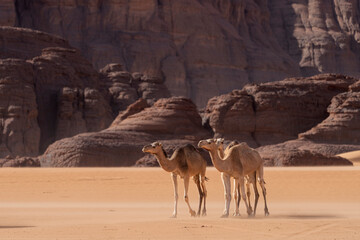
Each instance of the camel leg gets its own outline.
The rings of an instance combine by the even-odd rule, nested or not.
[[[196,216],[196,212],[191,208],[189,201],[188,195],[189,183],[189,178],[190,180],[189,176],[185,176],[184,179],[184,197],[186,203],[187,203],[189,210],[189,214],[190,212],[191,216]]]
[[[205,184],[206,180],[204,175],[201,175],[201,186],[203,191],[204,201],[203,205],[202,216],[206,216],[207,215],[206,212],[206,202],[207,192]]]
[[[221,173],[222,181],[224,186],[225,200],[225,208],[223,213],[221,217],[224,218],[228,217],[229,215],[229,210],[231,198],[231,190],[230,177],[229,175],[225,173]]]
[[[251,201],[250,196],[251,198],[250,185],[252,183],[250,177],[246,179],[246,193],[249,206],[250,210],[252,211]]]
[[[269,215],[268,206],[267,208],[266,193],[265,182],[263,176],[263,166],[261,165],[258,171],[259,173],[259,182],[262,189],[264,199],[265,209],[264,207],[265,216],[268,216]]]
[[[240,200],[241,196],[239,190],[239,183],[238,179],[234,178],[234,188],[233,192],[235,203],[235,210],[233,214],[233,216],[240,216],[239,209]]]
[[[195,183],[196,183],[198,189],[199,195],[199,205],[197,213],[197,216],[200,216],[201,209],[203,197],[204,196],[200,183],[200,178],[199,180],[200,176],[199,175],[195,175],[193,178]]]
[[[254,208],[253,213],[254,217],[256,215],[256,211],[259,197],[259,193],[257,188],[256,173],[255,171],[251,180],[252,183],[255,196]]]
[[[174,173],[171,174],[173,183],[174,191],[174,211],[172,217],[175,218],[177,217],[177,211],[178,195],[178,188],[177,175]]]
[[[247,202],[245,190],[244,183],[244,177],[240,177],[240,179],[238,179],[240,185],[241,191],[241,196],[242,198],[245,203],[247,210],[248,215],[251,215],[252,213],[251,209],[250,209],[248,204]]]

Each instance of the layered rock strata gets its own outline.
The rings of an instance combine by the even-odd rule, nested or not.
[[[224,137],[228,139],[235,139],[247,142],[254,147],[264,145],[278,143],[297,138],[299,133],[305,132],[320,123],[328,116],[327,109],[331,102],[334,96],[348,91],[350,85],[356,82],[356,79],[341,75],[325,74],[307,78],[296,78],[286,79],[282,81],[245,86],[242,90],[235,90],[228,94],[215,97],[210,99],[205,111],[204,121],[208,122],[215,134],[215,137]]]

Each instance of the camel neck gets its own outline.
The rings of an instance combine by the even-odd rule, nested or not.
[[[166,171],[169,172],[173,172],[175,171],[177,166],[176,161],[172,160],[169,160],[165,155],[163,151],[159,151],[161,152],[155,154],[156,157],[160,166]]]
[[[214,166],[218,171],[223,172],[228,172],[227,161],[220,158],[219,154],[217,149],[213,149],[208,152],[210,152],[210,156]]]

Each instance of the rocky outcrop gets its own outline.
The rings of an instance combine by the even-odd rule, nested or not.
[[[128,106],[140,98],[145,99],[148,103],[152,105],[155,101],[161,98],[170,97],[170,93],[164,84],[164,80],[158,77],[153,77],[141,74],[142,73],[134,73],[132,74],[124,70],[120,64],[109,64],[100,70],[102,87],[107,97],[113,112],[116,115],[121,111],[125,110]]]
[[[352,151],[360,149],[360,145],[337,144],[319,143],[315,143],[311,141],[303,140],[292,140],[286,142],[274,145],[269,145],[257,148],[261,156],[265,161],[265,165],[270,166],[315,166],[326,165],[324,166],[333,165],[352,165],[351,162],[343,158],[335,156],[340,153]]]
[[[37,121],[38,115],[38,108],[34,86],[34,82],[33,78],[34,74],[33,69],[31,64],[23,60],[17,59],[11,59],[1,60],[0,58],[0,159],[8,155],[13,156],[21,155],[34,156],[38,155],[40,140],[40,129]]]
[[[0,167],[40,167],[40,162],[38,158],[36,157],[16,157],[14,158],[10,156],[5,157],[7,158],[1,159],[0,160]]]
[[[137,113],[127,115],[127,117],[119,118],[107,129],[99,132],[80,134],[71,138],[67,138],[57,141],[50,146],[40,158],[41,163],[50,166],[58,167],[71,166],[132,166],[138,160],[144,156],[141,150],[143,146],[154,141],[161,141],[165,145],[175,145],[186,142],[196,144],[199,139],[211,137],[209,133],[201,127],[201,118],[197,112],[196,107],[190,100],[184,98],[174,97],[166,99],[160,99],[152,107],[146,107],[141,111]],[[129,113],[133,109],[142,104],[143,100],[139,100],[128,108],[125,112]]]
[[[65,137],[70,137],[81,132],[98,131],[107,127],[113,119],[112,113],[109,105],[97,89],[99,88],[99,76],[90,63],[82,57],[78,51],[74,49],[62,48],[45,48],[41,55],[32,59],[31,61],[34,67],[34,74],[38,107],[39,112],[38,121],[41,128],[41,135],[40,152],[44,151],[48,145],[58,139]]]
[[[350,86],[350,90],[348,92],[342,93],[338,95],[333,98],[329,107],[328,108],[329,117],[313,128],[305,133],[302,133],[298,136],[301,138],[309,139],[313,141],[319,142],[343,144],[360,144],[360,80],[358,82]]]
[[[67,41],[55,36],[33,30],[7,27],[0,27],[0,70],[1,90],[0,109],[1,127],[0,158],[8,155],[13,156],[35,156],[42,153],[48,146],[56,140],[73,136],[80,133],[99,131],[108,127],[120,110],[124,110],[131,103],[143,96],[150,105],[160,97],[168,97],[169,93],[161,79],[157,77],[152,77],[138,73],[132,74],[119,70],[118,64],[111,64],[98,73],[88,61],[75,49],[70,47]],[[116,84],[123,84],[129,86],[124,88]],[[132,99],[125,97],[132,95]],[[118,93],[116,89],[122,89]]]
[[[297,138],[299,133],[303,133],[324,120],[328,115],[327,108],[330,104],[332,98],[337,95],[348,91],[350,85],[356,82],[356,79],[340,75],[328,74],[324,74],[308,78],[291,78],[276,82],[245,86],[242,90],[235,90],[228,94],[215,97],[210,99],[205,112],[204,121],[207,121],[215,133],[215,137],[224,137],[228,139],[235,139],[248,142],[252,147],[278,143]]]
[[[194,103],[193,103],[188,99],[180,97],[174,97],[170,98],[159,99],[151,108],[146,108],[142,111],[128,117],[116,125],[112,125],[112,128],[124,131],[133,131],[142,132],[159,135],[170,135],[175,136],[178,138],[184,138],[193,139],[208,136],[208,132],[202,128],[201,122],[201,118]]]

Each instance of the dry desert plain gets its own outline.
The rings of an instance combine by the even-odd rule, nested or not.
[[[207,175],[211,179],[207,182],[208,194],[207,204],[208,213],[206,217],[194,218],[189,215],[184,200],[180,197],[178,219],[169,219],[173,206],[173,191],[170,175],[159,168],[1,168],[0,170],[0,240],[37,239],[87,239],[208,239],[312,239],[321,240],[360,239],[360,166],[349,167],[271,167],[265,168],[270,216],[264,217],[262,196],[259,201],[257,217],[248,218],[245,213],[245,206],[241,204],[241,217],[220,218],[224,204],[223,190],[219,172],[212,167],[208,168]],[[197,208],[198,196],[195,184],[191,183],[189,197],[193,208]],[[179,191],[184,191],[181,183]],[[231,211],[235,208],[232,201]]]

